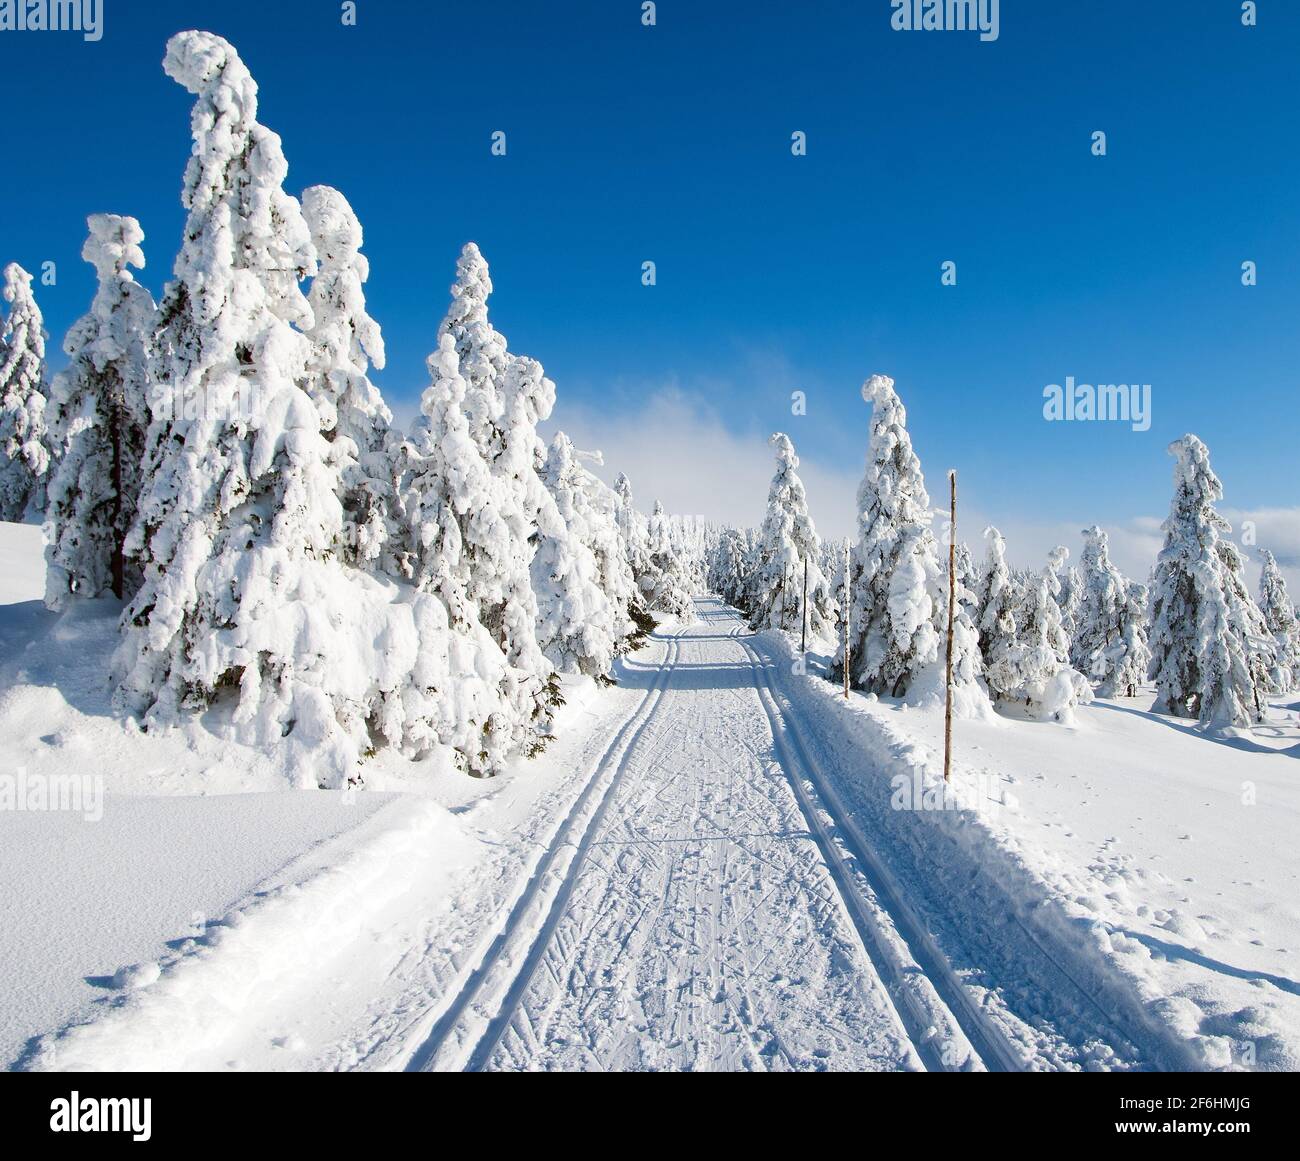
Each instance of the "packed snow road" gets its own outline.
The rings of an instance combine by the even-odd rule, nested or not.
[[[152,968],[153,984],[114,995],[28,1046],[20,1067],[69,1070],[850,1070],[1165,1069],[1190,1062],[1156,1008],[1096,957],[1092,934],[1047,900],[1025,868],[996,857],[978,832],[892,807],[887,762],[909,757],[862,746],[820,681],[792,675],[783,640],[750,634],[735,612],[707,597],[696,602],[697,619],[620,664],[620,686],[569,708],[569,723],[545,757],[498,781],[445,787],[468,795],[460,806],[397,794],[355,827],[304,852],[196,938],[183,939]]]
[[[711,599],[699,601],[699,622],[674,637],[658,680],[601,763],[531,893],[522,899],[483,963],[409,1058],[409,1068],[655,1070],[786,1069],[957,1069],[1018,1067],[1018,1059],[973,1010],[965,1010],[961,986],[932,952],[918,962],[897,922],[833,834],[768,684],[737,615]]]

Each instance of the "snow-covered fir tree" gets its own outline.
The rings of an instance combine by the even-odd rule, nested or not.
[[[686,579],[687,590],[691,592],[702,592],[707,586],[706,544],[707,534],[707,525],[699,519],[670,515],[668,519],[669,538],[673,552]]]
[[[469,431],[491,463],[502,451],[502,390],[512,359],[505,336],[495,329],[489,318],[488,303],[493,287],[488,266],[477,245],[471,242],[464,246],[457,262],[456,276],[451,289],[451,303],[439,332],[452,335],[460,362],[460,373],[466,382],[466,403]]]
[[[940,641],[935,621],[938,611],[934,602],[940,574],[928,494],[906,425],[906,412],[890,378],[876,374],[862,388],[863,399],[873,407],[866,470],[858,495],[858,540],[854,556],[853,683],[872,692],[892,696],[903,696],[918,673],[938,660]]]
[[[561,431],[552,439],[542,475],[561,522],[562,534],[544,535],[532,568],[539,597],[540,639],[547,656],[558,671],[602,678],[609,675],[619,644],[632,631],[626,610],[632,592],[610,593],[594,548],[599,535],[593,524],[602,519],[589,502],[583,473],[570,439]],[[621,610],[617,603],[620,595],[624,599]]]
[[[664,511],[661,503],[656,502],[653,518],[648,519],[636,508],[630,482],[625,474],[619,474],[615,487],[620,532],[623,536],[636,583],[637,603],[642,614],[656,613],[679,617],[692,607],[691,598],[692,585],[674,544],[672,520]]]
[[[1133,696],[1146,677],[1151,655],[1146,640],[1145,612],[1133,588],[1109,559],[1108,534],[1094,525],[1083,532],[1084,548],[1081,563],[1081,593],[1071,651],[1071,663],[1093,683],[1096,693],[1101,697]]]
[[[1019,698],[1024,681],[1017,615],[1023,603],[1023,588],[1016,581],[1007,565],[1005,540],[995,526],[985,530],[987,552],[976,590],[977,623],[985,677],[990,692],[997,701],[1008,702]]]
[[[0,521],[18,522],[43,512],[47,477],[50,467],[46,411],[45,354],[46,337],[42,316],[31,290],[32,276],[16,263],[10,263],[3,272],[3,295],[9,310],[0,340]]]
[[[850,622],[853,684],[876,694],[919,700],[943,696],[946,664],[944,656],[948,594],[932,524],[933,517],[919,460],[913,451],[904,407],[890,378],[876,374],[863,385],[862,396],[873,407],[866,469],[858,496],[858,536],[853,561],[853,606]],[[953,663],[956,711],[964,716],[988,713],[988,700],[978,681],[980,663],[977,632],[962,609],[955,614]]]
[[[1242,554],[1227,537],[1232,528],[1213,506],[1223,497],[1222,485],[1210,466],[1208,449],[1198,437],[1188,434],[1169,446],[1175,461],[1175,492],[1169,517],[1164,523],[1165,543],[1157,561],[1152,587],[1151,644],[1153,657],[1150,674],[1158,689],[1155,711],[1197,719],[1211,727],[1242,727],[1264,720],[1268,675],[1276,661],[1262,615],[1247,590]]]
[[[1276,662],[1272,676],[1273,689],[1278,693],[1291,693],[1300,683],[1300,623],[1289,595],[1287,584],[1272,552],[1265,550],[1261,552],[1262,564],[1260,583],[1260,608],[1267,630],[1276,642]]]
[[[771,484],[765,520],[760,531],[759,564],[753,581],[758,603],[751,611],[752,624],[758,629],[798,630],[804,625],[806,588],[806,625],[811,638],[820,638],[833,631],[836,613],[834,597],[820,566],[821,543],[808,509],[806,492],[797,472],[799,461],[792,443],[786,434],[776,433],[769,440],[776,453],[777,469]]]
[[[474,535],[469,547],[468,596],[481,620],[534,697],[536,727],[544,730],[559,695],[554,670],[539,641],[539,609],[532,568],[540,536],[563,536],[562,526],[540,477],[541,446],[535,425],[549,415],[554,403],[554,387],[535,361],[510,354],[506,339],[489,321],[488,301],[493,289],[488,265],[475,243],[468,243],[458,260],[451,304],[439,332],[451,336],[458,361],[457,373],[465,382],[464,409],[469,437],[475,442],[492,478],[490,529],[469,525]]]
[[[637,593],[634,575],[628,559],[628,550],[621,533],[620,502],[615,493],[585,465],[603,466],[603,457],[600,452],[584,452],[574,449],[571,473],[572,496],[578,519],[575,523],[584,529],[583,538],[596,559],[598,584],[612,607],[616,653],[621,654],[639,646],[644,630],[636,621]],[[563,515],[564,507],[557,498],[557,504]]]
[[[648,527],[645,552],[645,569],[637,581],[648,611],[679,618],[686,617],[693,607],[690,579],[673,545],[670,520],[661,502],[657,501]]]
[[[428,363],[431,381],[421,400],[422,413],[405,448],[404,505],[412,578],[420,591],[436,593],[447,606],[453,631],[476,645],[481,656],[499,658],[498,672],[492,684],[497,703],[484,702],[491,712],[481,713],[483,741],[481,760],[470,764],[476,773],[497,767],[509,755],[534,749],[549,717],[545,685],[549,677],[507,663],[504,618],[499,614],[507,584],[518,584],[517,570],[504,557],[512,551],[514,531],[508,517],[518,518],[510,489],[494,475],[483,449],[469,432],[466,385],[453,335],[444,331]],[[495,633],[485,627],[485,617],[491,616]]]
[[[617,635],[616,614],[599,585],[594,553],[572,532],[544,478],[548,452],[537,432],[538,424],[549,418],[555,402],[555,385],[545,376],[539,361],[515,356],[508,365],[502,392],[501,451],[492,466],[517,493],[526,520],[536,528],[536,550],[531,563],[532,588],[536,599],[536,639],[545,658],[556,671],[606,677],[612,665]]]
[[[1092,702],[1093,694],[1087,679],[1071,667],[1069,662],[1070,640],[1064,628],[1059,601],[1061,587],[1060,576],[1067,554],[1062,547],[1050,553],[1048,564],[1022,591],[1020,608],[1016,616],[1019,647],[1018,665],[1021,683],[1016,693],[1034,716],[1071,723],[1075,706]]]
[[[745,611],[742,607],[747,590],[747,543],[742,533],[734,528],[724,528],[718,538],[710,557],[707,582],[709,591],[715,593],[733,607]]]
[[[638,582],[648,569],[648,535],[646,520],[635,506],[631,483],[626,474],[619,473],[614,488],[617,505],[617,516],[619,531],[625,544],[629,565],[633,571],[634,579]]]
[[[96,214],[88,219],[89,233],[81,257],[95,268],[99,285],[90,312],[73,325],[63,344],[71,364],[52,379],[49,410],[51,443],[58,452],[49,485],[46,515],[47,603],[57,610],[71,597],[94,598],[109,592],[119,599],[133,594],[141,580],[138,563],[126,559],[125,543],[136,516],[149,415],[148,350],[156,311],[151,294],[133,278],[131,267],[144,268],[143,231],[135,218]]]
[[[313,186],[303,193],[302,208],[320,264],[308,296],[314,322],[306,333],[311,342],[307,388],[321,413],[323,431],[345,459],[341,482],[344,519],[343,554],[350,564],[377,562],[393,542],[395,451],[391,428],[392,415],[369,376],[370,366],[383,370],[386,352],[380,328],[367,312],[364,288],[369,276],[369,261],[360,253],[364,235],[353,210],[342,194],[328,186]]]
[[[1079,607],[1083,594],[1083,579],[1079,568],[1069,564],[1069,550],[1061,546],[1057,551],[1062,554],[1060,567],[1057,574],[1060,591],[1058,601],[1061,613],[1062,625],[1068,639],[1072,642],[1078,626]]]
[[[1151,660],[1148,632],[1149,589],[1145,586],[1134,581],[1127,584],[1126,603],[1122,614],[1120,640],[1122,664],[1118,665],[1113,687],[1113,696],[1135,697],[1147,676]]]
[[[970,618],[973,626],[978,622],[977,576],[971,549],[965,542],[958,542],[955,551],[956,575],[959,602]],[[946,584],[948,561],[941,555],[941,563],[944,570],[944,578]]]

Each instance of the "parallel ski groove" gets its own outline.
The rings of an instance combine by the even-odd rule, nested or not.
[[[746,651],[758,682],[756,690],[768,719],[783,768],[793,788],[803,814],[822,851],[847,910],[877,971],[889,982],[888,993],[921,1058],[930,1070],[949,1071],[927,1012],[893,962],[877,924],[859,891],[840,851],[799,773],[805,776],[834,819],[835,829],[869,884],[881,909],[888,915],[958,1028],[989,1071],[1021,1071],[1026,1066],[1000,1032],[983,1017],[928,932],[898,894],[875,854],[848,820],[818,766],[814,763],[792,718],[781,711],[766,663],[736,629],[736,639]]]
[[[540,895],[560,852],[570,847],[577,848],[548,907],[545,921],[531,942],[526,959],[507,990],[505,1000],[471,1048],[467,1061],[464,1049],[458,1052],[463,1067],[473,1071],[486,1061],[511,1019],[561,916],[601,818],[636,743],[655,714],[679,655],[682,629],[668,638],[668,650],[662,667],[650,689],[601,756],[585,786],[566,815],[548,849],[539,860],[500,930],[484,950],[454,996],[445,1003],[428,1033],[408,1056],[404,1071],[436,1071],[448,1066],[441,1060],[454,1032],[486,985],[492,969],[506,961],[504,957],[521,931],[524,917]],[[599,793],[599,804],[581,826],[585,808]]]

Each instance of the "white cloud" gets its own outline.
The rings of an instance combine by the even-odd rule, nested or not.
[[[623,471],[630,478],[639,508],[649,511],[658,498],[668,511],[737,526],[752,526],[761,523],[776,462],[767,441],[772,433],[755,428],[742,434],[730,431],[715,410],[673,387],[651,393],[641,408],[611,415],[583,406],[560,403],[546,433],[562,428],[581,450],[604,452],[605,466],[598,472],[610,483]],[[827,470],[804,457],[800,468],[815,521],[823,535],[844,536],[851,530],[858,475]],[[797,419],[788,431],[798,448]]]

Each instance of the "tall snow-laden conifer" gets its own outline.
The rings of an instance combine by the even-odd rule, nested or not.
[[[1017,692],[1035,716],[1071,723],[1075,706],[1092,702],[1092,691],[1086,679],[1069,665],[1070,640],[1065,630],[1059,602],[1061,590],[1060,576],[1068,554],[1064,548],[1057,548],[1051,553],[1047,566],[1023,589],[1021,607],[1017,616],[1020,649],[1019,666],[1022,684]]]
[[[506,663],[505,642],[483,625],[484,610],[496,608],[503,596],[498,579],[509,566],[499,555],[510,551],[512,533],[505,516],[512,509],[501,482],[495,478],[483,450],[470,434],[467,410],[467,389],[453,335],[444,332],[428,362],[431,381],[422,398],[422,415],[405,450],[404,509],[412,578],[419,590],[436,594],[449,609],[452,632],[476,648],[490,693],[459,705],[460,714],[478,723],[482,748],[469,765],[475,773],[489,772],[513,754],[529,751],[537,745],[545,708],[537,675]]]
[[[570,440],[562,431],[552,439],[542,476],[559,516],[564,534],[544,536],[534,564],[535,586],[539,591],[540,637],[548,657],[560,672],[580,673],[593,677],[607,677],[620,644],[632,631],[626,608],[631,595],[630,572],[609,571],[609,550],[619,551],[618,544],[610,545],[606,517],[594,504],[589,475],[582,469]],[[598,547],[605,562],[597,558]]]
[[[873,407],[866,470],[858,495],[858,539],[854,559],[853,664],[855,685],[885,696],[903,696],[921,670],[937,661],[941,642],[934,623],[937,611],[933,599],[939,576],[937,551],[931,527],[932,516],[919,460],[913,451],[906,425],[906,412],[890,378],[876,374],[862,388],[863,399]]]
[[[554,675],[538,641],[538,607],[531,576],[545,492],[540,480],[536,423],[549,416],[554,403],[554,388],[535,361],[511,355],[506,339],[490,322],[487,303],[493,288],[487,264],[475,243],[468,243],[459,258],[451,305],[439,333],[451,335],[466,388],[464,406],[469,437],[474,440],[493,480],[492,504],[499,519],[492,527],[490,539],[474,546],[469,576],[470,592],[484,623],[511,663],[535,683],[538,699],[545,700]]]
[[[1078,627],[1080,604],[1083,598],[1084,582],[1079,568],[1068,564],[1069,554],[1068,549],[1060,548],[1059,552],[1063,553],[1057,576],[1060,590],[1057,602],[1061,612],[1062,625],[1067,637],[1072,642]]]
[[[913,450],[905,410],[891,378],[875,374],[863,385],[862,397],[873,409],[865,471],[858,495],[858,536],[853,558],[852,663],[854,684],[871,692],[918,702],[943,698],[946,678],[945,646],[948,596],[921,466]],[[986,716],[990,711],[988,697],[979,683],[978,635],[965,610],[955,610],[953,643],[954,709],[961,716]]]
[[[1146,642],[1145,612],[1137,603],[1138,595],[1110,560],[1107,534],[1096,526],[1085,529],[1081,576],[1081,596],[1071,654],[1072,664],[1092,682],[1098,695],[1103,697],[1132,696],[1145,678],[1151,654]]]
[[[303,211],[320,264],[308,295],[314,321],[307,333],[312,346],[308,364],[307,388],[321,413],[322,429],[344,459],[340,497],[344,513],[343,555],[350,564],[370,565],[392,550],[394,513],[394,443],[391,430],[392,415],[369,376],[370,365],[381,371],[385,364],[385,348],[380,328],[367,312],[364,288],[369,276],[369,261],[360,253],[364,233],[351,207],[342,194],[328,186],[314,186],[303,193]]]
[[[144,268],[143,232],[135,218],[96,214],[88,220],[89,232],[81,257],[95,267],[99,286],[90,311],[71,328],[63,345],[71,364],[52,381],[50,403],[51,441],[58,454],[49,487],[46,515],[47,603],[56,610],[72,597],[93,598],[110,592],[119,599],[133,595],[141,580],[138,563],[126,560],[125,544],[136,516],[149,415],[147,361],[155,315],[153,297],[133,277],[130,267]]]
[[[777,470],[770,488],[766,516],[761,532],[759,573],[754,581],[760,604],[752,611],[755,627],[785,630],[802,629],[805,579],[807,583],[807,622],[809,634],[816,639],[832,632],[836,613],[834,600],[820,566],[821,543],[808,510],[806,492],[796,470],[800,462],[787,435],[778,432],[769,440],[776,452]]]
[[[638,582],[648,610],[680,618],[686,617],[693,607],[690,580],[673,544],[669,519],[661,502],[656,501],[654,511],[649,523],[646,544],[646,568]]]
[[[1005,541],[997,528],[991,527],[985,530],[987,553],[976,595],[978,611],[978,628],[986,678],[990,692],[997,701],[1011,701],[1018,697],[1023,684],[1022,653],[1017,622],[1017,614],[1022,598],[1021,589],[1010,572],[1005,558]]]
[[[710,557],[708,576],[708,587],[728,604],[744,612],[743,606],[747,589],[747,546],[743,535],[735,528],[726,528],[721,533]]]
[[[629,563],[640,594],[639,582],[648,570],[648,539],[646,518],[636,508],[631,484],[626,474],[620,473],[615,482],[614,491],[617,503],[617,515],[619,530],[625,544]],[[639,594],[638,601],[644,603]]]
[[[1221,483],[1211,469],[1208,449],[1196,435],[1186,435],[1169,446],[1175,461],[1175,492],[1169,517],[1163,525],[1166,541],[1157,561],[1152,590],[1151,645],[1153,653],[1151,676],[1158,688],[1156,711],[1194,718],[1211,727],[1243,727],[1264,719],[1267,676],[1275,661],[1262,616],[1247,591],[1242,554],[1227,537],[1232,528],[1213,506],[1224,496]]]
[[[47,431],[45,367],[45,334],[42,316],[31,290],[32,276],[15,262],[5,267],[3,295],[9,311],[0,340],[0,521],[19,522],[44,510],[46,479],[51,465]]]
[[[1286,582],[1272,552],[1265,550],[1262,554],[1262,568],[1260,582],[1260,607],[1266,627],[1276,643],[1276,663],[1273,673],[1273,687],[1277,693],[1291,693],[1300,681],[1300,622],[1290,598]]]
[[[611,603],[614,620],[616,653],[622,654],[640,646],[643,630],[637,623],[637,592],[634,574],[628,560],[629,553],[621,532],[620,501],[616,493],[585,465],[603,466],[603,453],[575,451],[573,452],[575,489],[572,496],[581,522],[587,528],[586,539],[596,559],[598,584]]]

